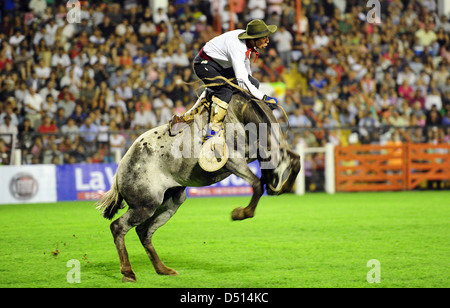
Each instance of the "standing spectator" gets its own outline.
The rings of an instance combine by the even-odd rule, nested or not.
[[[284,68],[288,69],[290,68],[291,58],[291,53],[293,46],[293,38],[292,34],[288,31],[286,29],[284,25],[280,25],[279,29],[273,36],[273,41],[274,41],[276,45],[276,49],[281,59],[281,62]]]
[[[247,17],[247,21],[249,21],[253,19],[259,19],[264,20],[265,18],[265,14],[267,6],[267,4],[266,0],[248,0],[247,8],[249,12]]]
[[[24,101],[26,116],[30,121],[31,126],[36,130],[37,130],[40,124],[41,120],[41,115],[42,105],[44,101],[40,94],[36,93],[34,88],[35,87],[31,86],[28,89],[28,94],[25,95]]]

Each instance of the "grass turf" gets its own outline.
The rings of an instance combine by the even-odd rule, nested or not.
[[[53,204],[0,205],[2,221],[0,236],[0,287],[177,287],[236,288],[361,287],[450,287],[450,192],[417,192],[310,194],[301,197],[293,195],[262,197],[254,218],[238,222],[231,221],[230,214],[234,207],[246,205],[250,197],[188,199],[173,218],[154,234],[154,245],[164,263],[178,271],[180,275],[172,277],[160,276],[156,274],[134,230],[128,233],[126,241],[131,263],[139,282],[123,284],[117,253],[109,229],[109,221],[102,218],[93,206],[93,202],[65,202]],[[69,269],[66,265],[70,259],[79,260],[81,267],[81,284],[68,284],[66,277]],[[376,258],[380,263],[381,282],[369,284],[366,279],[368,271],[367,262]]]

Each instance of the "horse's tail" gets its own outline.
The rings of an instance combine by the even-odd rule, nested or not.
[[[111,220],[122,206],[123,198],[120,194],[118,190],[118,185],[117,176],[114,176],[113,183],[110,190],[104,194],[101,200],[96,203],[96,209],[101,212],[103,217],[107,219]]]

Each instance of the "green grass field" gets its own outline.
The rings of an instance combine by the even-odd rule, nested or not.
[[[122,283],[118,257],[109,229],[109,221],[103,219],[93,206],[93,202],[70,202],[51,204],[0,205],[1,228],[0,237],[0,287],[128,287],[231,288],[374,287],[450,287],[450,192],[419,192],[414,192],[310,194],[301,197],[293,195],[262,197],[254,218],[238,222],[231,221],[230,214],[234,207],[246,205],[250,197],[202,199],[188,199],[170,221],[155,233],[154,245],[164,263],[178,271],[180,275],[168,277],[156,274],[134,230],[128,233],[126,241],[131,263],[137,276],[137,283]],[[68,284],[66,277],[68,272],[67,261],[77,259],[81,266],[81,283]],[[367,262],[373,258],[380,262],[381,283],[367,283]]]

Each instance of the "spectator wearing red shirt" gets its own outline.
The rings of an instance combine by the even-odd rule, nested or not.
[[[40,133],[53,133],[58,132],[58,130],[57,126],[53,123],[51,117],[49,116],[45,116],[44,119],[43,123],[39,126],[38,131]]]

